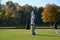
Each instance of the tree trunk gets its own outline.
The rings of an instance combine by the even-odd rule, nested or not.
[[[30,21],[28,20],[26,20],[26,29],[30,29]]]
[[[30,29],[30,18],[27,18],[26,21],[26,29]]]
[[[26,25],[26,29],[30,29],[30,24],[28,22]]]
[[[50,28],[52,26],[50,21]]]
[[[57,27],[57,23],[55,21],[54,24],[55,29],[59,29]]]

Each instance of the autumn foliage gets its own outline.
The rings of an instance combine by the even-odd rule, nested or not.
[[[57,14],[58,7],[55,5],[51,5],[50,4],[46,5],[46,7],[44,9],[44,10],[41,15],[43,16],[41,18],[43,22],[56,22],[58,18],[58,12]]]

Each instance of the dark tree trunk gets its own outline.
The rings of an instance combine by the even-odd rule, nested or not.
[[[59,29],[57,27],[57,23],[55,21],[54,24],[55,29]]]
[[[26,29],[30,29],[30,13],[28,12],[27,11],[25,16],[26,18]]]
[[[26,29],[30,29],[30,20],[26,20]]]
[[[30,29],[30,25],[28,24],[26,24],[26,29]]]

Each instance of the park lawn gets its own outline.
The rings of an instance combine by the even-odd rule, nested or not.
[[[31,31],[30,30],[20,29],[0,29],[0,40],[60,40],[60,33],[56,33],[54,29],[37,29],[35,30],[36,34],[37,35],[31,35]]]

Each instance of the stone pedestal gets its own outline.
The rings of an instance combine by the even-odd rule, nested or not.
[[[33,24],[31,24],[31,34],[34,35],[35,35],[35,25]]]

